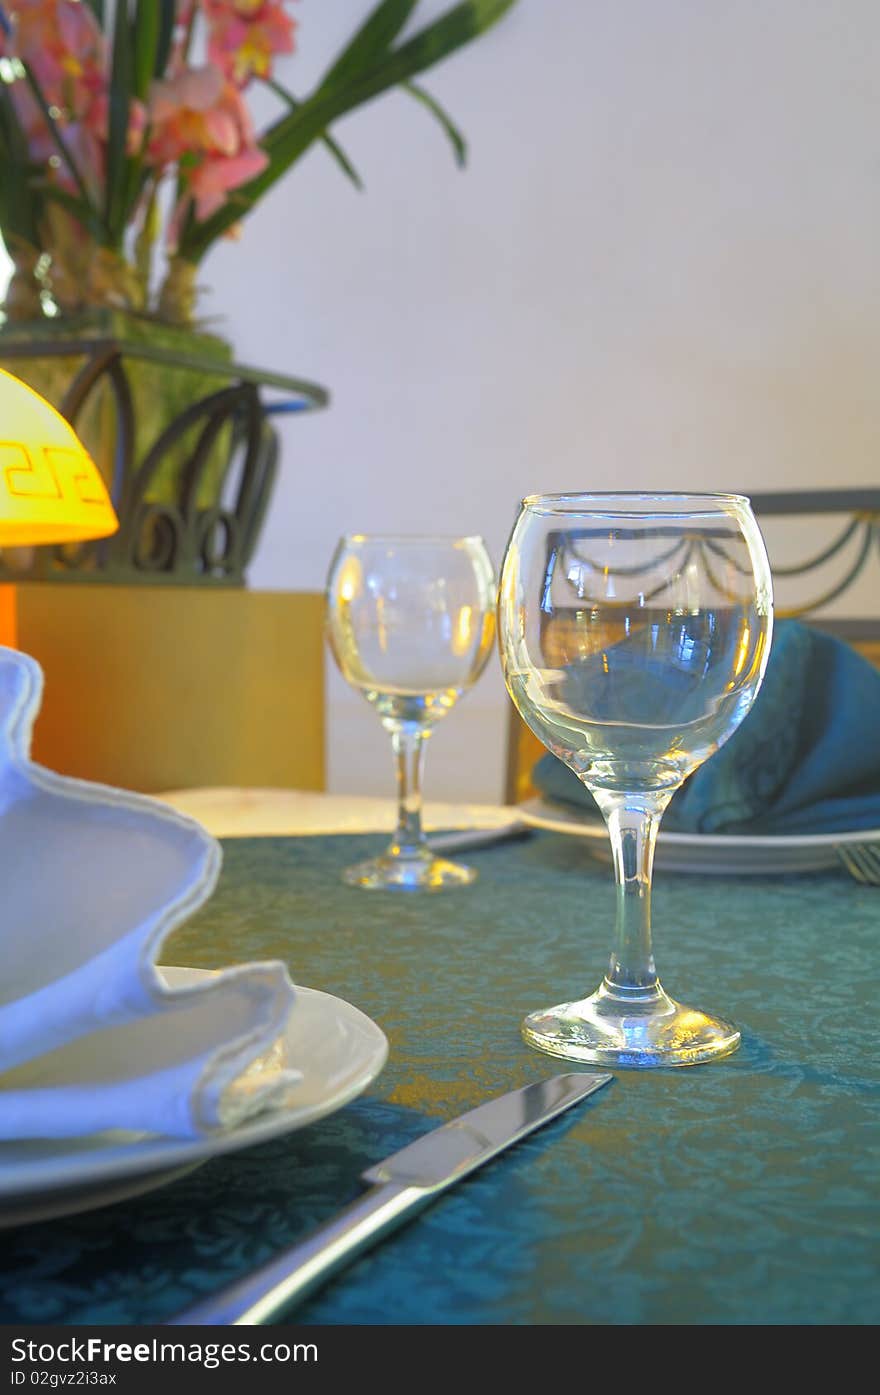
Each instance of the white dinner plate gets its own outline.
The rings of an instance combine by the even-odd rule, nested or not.
[[[396,826],[399,812],[396,799],[281,789],[206,787],[162,792],[158,797],[181,813],[197,820],[215,837],[306,836],[392,832]],[[440,830],[501,831],[511,820],[510,806],[428,802],[424,805],[422,823],[428,833]]]
[[[69,1139],[42,1139],[0,1142],[0,1228],[91,1209],[156,1188],[218,1155],[235,1151],[305,1127],[350,1102],[380,1073],[388,1055],[388,1042],[383,1032],[369,1017],[347,1002],[320,991],[299,987],[284,1035],[285,1063],[300,1069],[303,1078],[291,1087],[286,1102],[218,1135],[190,1140],[119,1131]],[[207,970],[162,967],[162,973],[173,987],[183,987],[211,974]]]
[[[655,867],[659,870],[674,870],[717,875],[761,875],[817,871],[837,866],[836,846],[863,843],[880,843],[880,829],[845,833],[802,835],[767,835],[699,834],[664,831],[661,824],[655,856]],[[606,828],[600,816],[535,797],[517,806],[523,818],[531,826],[581,837],[587,840],[592,853],[603,861],[611,863],[611,849]]]

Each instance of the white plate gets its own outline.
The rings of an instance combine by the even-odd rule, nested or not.
[[[260,1143],[303,1127],[344,1106],[363,1091],[380,1072],[387,1058],[388,1042],[380,1028],[356,1007],[326,993],[298,986],[296,1002],[283,1039],[287,1061],[302,1071],[302,1079],[291,1089],[287,1103],[222,1134],[191,1140],[119,1132],[72,1139],[26,1140],[0,1143],[0,1228],[95,1208],[158,1187],[216,1156]],[[209,975],[209,970],[162,967],[169,984],[183,987]]]
[[[839,845],[880,842],[880,829],[845,833],[804,835],[770,835],[696,834],[664,831],[661,824],[654,865],[658,870],[676,870],[707,874],[761,875],[824,870],[838,865],[835,847]],[[611,847],[602,817],[537,798],[520,804],[517,810],[531,826],[586,838],[595,857],[611,863]]]
[[[215,837],[306,836],[351,833],[393,832],[398,818],[398,804],[394,799],[296,790],[248,788],[206,787],[164,792],[158,797],[181,813],[197,820]],[[447,830],[501,830],[511,821],[510,806],[439,803],[428,801],[424,806],[422,823],[426,831]]]

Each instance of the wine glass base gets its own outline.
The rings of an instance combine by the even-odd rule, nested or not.
[[[367,889],[418,892],[436,892],[469,885],[477,878],[477,872],[473,869],[429,854],[423,857],[409,858],[386,854],[350,867],[343,874],[343,879],[347,884]]]
[[[620,998],[603,985],[592,996],[578,1002],[561,1004],[529,1015],[522,1024],[522,1036],[528,1044],[550,1055],[614,1067],[666,1067],[691,1065],[725,1056],[735,1051],[740,1042],[740,1031],[728,1022],[678,1004],[660,989],[657,994],[644,997]]]

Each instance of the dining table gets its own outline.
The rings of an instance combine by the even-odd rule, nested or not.
[[[880,1060],[873,990],[880,947],[880,892],[835,870],[750,876],[663,871],[654,882],[655,937],[661,978],[672,995],[732,1018],[742,1030],[740,1049],[721,1061],[678,1069],[617,1069],[609,1086],[474,1172],[279,1320],[304,1324],[873,1325],[880,1317]],[[456,854],[479,871],[472,886],[436,894],[365,891],[342,882],[344,868],[381,850],[394,819],[391,801],[290,791],[200,790],[168,793],[169,802],[200,819],[222,841],[223,867],[214,896],[165,944],[163,963],[212,969],[243,961],[282,959],[296,984],[330,993],[357,1006],[385,1031],[390,1047],[386,1066],[358,1098],[307,1127],[208,1161],[177,1180],[117,1204],[6,1229],[0,1247],[0,1321],[6,1324],[162,1324],[302,1238],[358,1195],[364,1170],[437,1125],[503,1092],[583,1064],[557,1060],[528,1047],[519,1035],[522,1018],[533,1009],[590,992],[603,974],[615,901],[611,869],[577,836],[524,828],[509,808],[428,805],[429,830],[495,830],[497,838]]]

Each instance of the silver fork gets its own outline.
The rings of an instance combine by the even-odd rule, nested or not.
[[[835,850],[840,861],[852,877],[863,884],[880,887],[880,846],[871,844],[842,844],[836,846]]]

